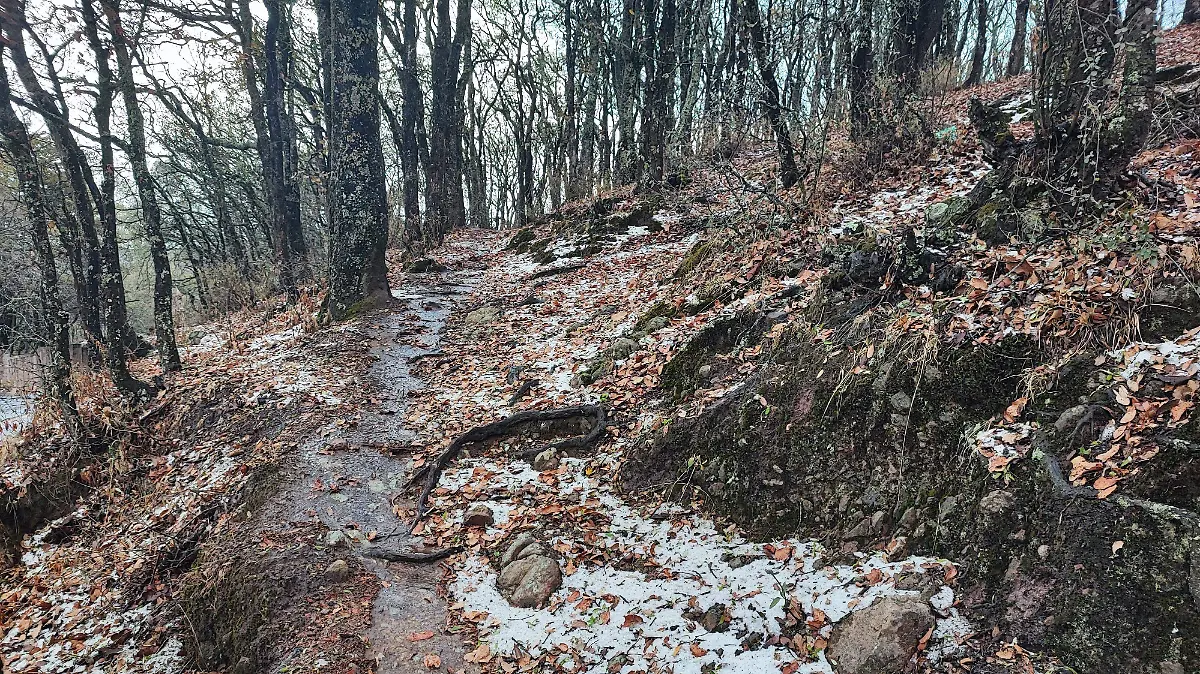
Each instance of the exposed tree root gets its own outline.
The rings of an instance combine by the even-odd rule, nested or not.
[[[443,549],[429,552],[409,552],[375,549],[369,549],[363,552],[364,556],[391,562],[416,563],[427,563],[439,561],[459,552],[463,549],[457,545]]]
[[[417,472],[412,479],[412,484],[424,478],[424,486],[416,504],[417,513],[412,524],[413,529],[428,513],[428,498],[446,467],[458,456],[466,445],[509,436],[528,424],[579,418],[594,418],[594,426],[584,435],[569,437],[520,454],[521,458],[529,458],[548,449],[576,448],[589,446],[599,438],[605,427],[605,411],[601,405],[581,405],[554,409],[523,411],[497,421],[475,427],[460,436],[430,465]]]

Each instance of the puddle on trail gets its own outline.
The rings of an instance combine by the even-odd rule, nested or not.
[[[371,374],[379,383],[380,403],[376,411],[365,412],[356,429],[314,438],[300,447],[295,474],[284,497],[291,522],[319,519],[330,531],[327,543],[346,546],[359,556],[367,545],[396,550],[410,549],[417,542],[408,537],[406,524],[394,514],[392,502],[411,502],[414,496],[406,487],[411,471],[411,456],[386,454],[371,445],[404,445],[416,436],[402,426],[409,393],[425,385],[410,371],[414,359],[437,353],[446,318],[472,289],[470,278],[453,272],[419,276],[394,295],[398,301],[388,313],[368,320],[368,328],[376,343]],[[374,602],[368,639],[377,674],[428,671],[421,660],[425,653],[437,653],[446,666],[461,671],[466,650],[458,637],[441,633],[446,621],[446,604],[435,592],[440,573],[436,565],[389,564],[364,556],[363,564],[378,575],[384,585]],[[329,452],[329,443],[337,437],[345,438],[353,449]],[[407,637],[423,630],[434,630],[434,638],[413,643]],[[372,532],[376,532],[373,542],[364,540]]]

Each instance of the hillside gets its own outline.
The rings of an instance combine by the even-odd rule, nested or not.
[[[6,672],[533,672],[1056,672],[1190,674],[1200,672],[1200,332],[1200,140],[1164,131],[1133,159],[1122,189],[1099,217],[1073,223],[1042,201],[1020,209],[1022,231],[957,215],[993,163],[967,118],[973,97],[1016,113],[1010,134],[1026,136],[1027,76],[955,92],[938,103],[934,140],[921,157],[892,157],[891,170],[864,180],[854,144],[834,133],[817,182],[773,190],[777,158],[771,143],[751,138],[727,159],[696,157],[680,186],[619,190],[569,203],[520,230],[458,229],[422,259],[389,250],[390,303],[338,323],[325,320],[317,291],[266,303],[179,333],[184,374],[136,411],[117,404],[111,382],[98,374],[77,376],[82,412],[103,422],[91,447],[72,451],[46,413],[4,448],[0,655]],[[1200,62],[1200,24],[1165,33],[1160,43],[1159,68]],[[161,373],[152,358],[130,364],[142,381]]]

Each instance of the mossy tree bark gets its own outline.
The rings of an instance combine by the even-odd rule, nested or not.
[[[380,134],[381,115],[377,91],[379,76],[377,23],[379,0],[334,0],[330,7],[330,67],[331,71],[330,132],[331,169],[330,192],[329,309],[332,318],[339,320],[350,315],[366,301],[383,301],[389,296],[384,255],[388,236],[388,215],[383,156]]]
[[[154,272],[153,295],[153,316],[158,349],[163,370],[169,372],[181,369],[181,362],[174,334],[173,302],[173,284],[167,247],[161,228],[161,212],[154,189],[153,177],[148,169],[144,118],[138,101],[132,63],[131,46],[121,20],[119,0],[101,0],[112,35],[113,50],[117,61],[117,84],[122,96],[127,119],[128,139],[127,151],[141,205],[144,234],[148,242]]]
[[[1052,0],[1044,5],[1042,45],[1035,58],[1034,101],[1037,151],[1040,155],[1037,170],[1056,184],[1079,186],[1094,197],[1107,194],[1148,135],[1153,95],[1156,51],[1155,0],[1133,0],[1127,7],[1123,25],[1117,26],[1115,0]],[[1124,65],[1119,84],[1113,84],[1119,50]]]
[[[26,206],[29,229],[40,267],[40,293],[50,346],[51,360],[47,381],[51,397],[58,402],[63,419],[70,434],[76,438],[81,434],[81,427],[70,379],[70,349],[68,316],[63,308],[59,294],[55,255],[51,247],[48,226],[49,208],[27,130],[11,106],[11,92],[6,68],[3,62],[4,47],[0,43],[0,132],[4,137],[4,145],[17,176],[19,200]],[[13,31],[21,29],[8,24],[4,26],[10,42]]]

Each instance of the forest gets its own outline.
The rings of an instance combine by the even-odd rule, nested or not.
[[[1200,0],[0,0],[0,672],[487,672],[897,674],[910,672],[1200,674],[1200,218]]]

